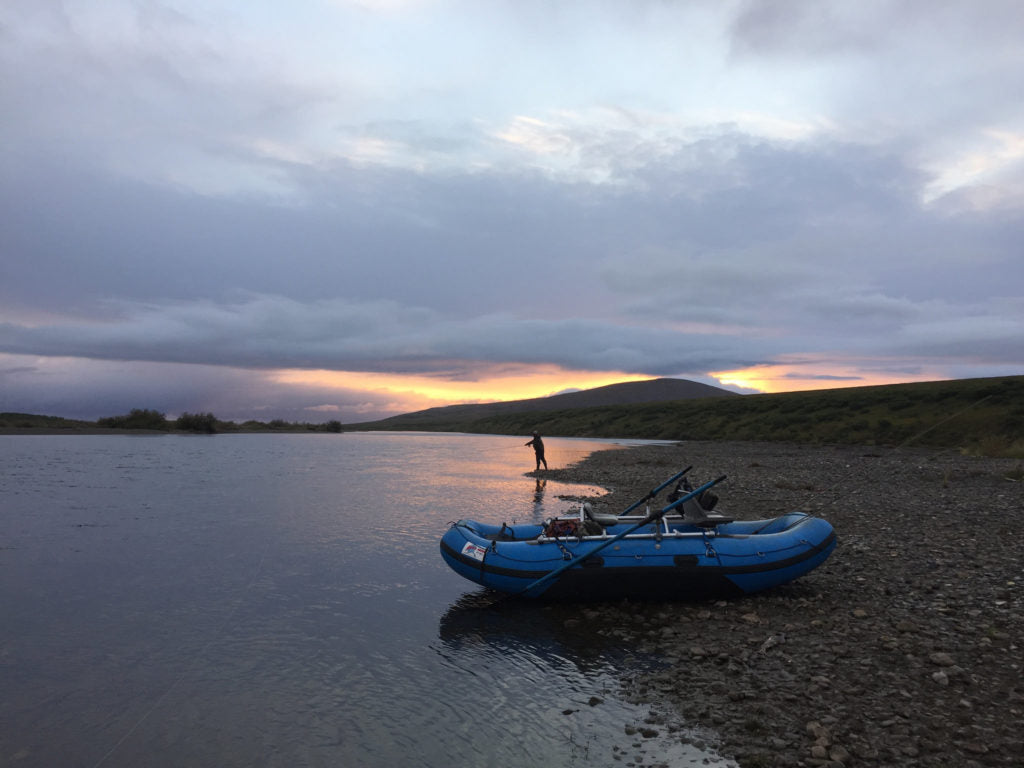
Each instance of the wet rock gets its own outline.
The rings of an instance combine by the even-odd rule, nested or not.
[[[835,744],[829,751],[829,757],[831,761],[846,764],[851,758],[851,754],[843,747]]]
[[[824,727],[820,722],[812,721],[806,724],[805,730],[815,741],[815,743],[826,747],[831,744],[832,735],[828,728]]]
[[[957,744],[965,751],[977,755],[983,755],[989,752],[987,745],[979,741],[970,741],[968,742],[964,742]]]

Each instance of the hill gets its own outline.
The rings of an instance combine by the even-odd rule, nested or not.
[[[450,425],[523,413],[542,413],[570,409],[721,397],[738,397],[737,393],[709,385],[682,379],[661,378],[645,381],[619,383],[581,391],[564,393],[547,397],[481,404],[463,404],[436,407],[371,422],[346,425],[349,429],[370,430],[396,430],[452,431]]]
[[[405,429],[503,434],[528,434],[535,429],[549,436],[722,441],[782,441],[806,443],[840,443],[870,445],[914,445],[954,447],[987,455],[1024,458],[1024,376],[1003,377],[861,387],[803,392],[701,398],[499,413],[481,416],[479,410],[437,409],[434,419],[408,420],[398,417],[371,425],[347,424],[346,429]]]

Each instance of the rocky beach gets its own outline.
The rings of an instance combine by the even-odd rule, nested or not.
[[[573,466],[540,474],[554,479],[600,485],[611,492],[597,501],[598,510],[615,514],[688,464],[694,485],[725,473],[729,478],[715,489],[720,498],[717,510],[741,519],[769,517],[796,509],[823,517],[834,525],[840,543],[830,559],[803,579],[765,593],[734,600],[690,603],[633,602],[581,607],[574,619],[660,663],[625,672],[624,687],[632,701],[651,704],[647,722],[625,726],[624,747],[615,757],[627,766],[669,765],[658,755],[667,738],[711,748],[742,766],[939,766],[1024,766],[1024,491],[1019,460],[963,456],[955,450],[750,443],[689,442],[602,451]]]

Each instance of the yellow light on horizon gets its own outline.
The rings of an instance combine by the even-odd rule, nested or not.
[[[427,375],[412,375],[371,372],[289,369],[275,371],[271,375],[274,381],[295,386],[370,391],[388,394],[394,398],[397,409],[412,410],[449,404],[499,402],[549,396],[568,389],[589,389],[616,383],[647,380],[653,377],[617,372],[570,371],[554,366],[523,367],[495,366],[492,370],[479,372],[475,379],[462,378],[449,374]]]
[[[791,362],[753,366],[749,368],[708,373],[723,385],[755,390],[760,393],[773,393],[857,387],[939,380],[945,377],[934,371],[924,371],[914,374],[877,371],[861,364],[832,362],[819,364],[795,360]]]

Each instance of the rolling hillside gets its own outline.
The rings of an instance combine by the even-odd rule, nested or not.
[[[582,391],[565,393],[548,397],[482,404],[465,404],[437,407],[376,421],[346,425],[347,429],[370,430],[402,430],[450,431],[451,425],[524,413],[542,413],[580,408],[606,407],[633,404],[722,397],[739,397],[736,393],[716,387],[683,379],[662,378],[648,381],[619,383]]]
[[[757,395],[705,397],[587,406],[566,405],[558,409],[523,411],[518,403],[507,411],[486,413],[486,406],[453,406],[373,423],[345,425],[349,430],[376,429],[447,431],[498,434],[526,434],[535,429],[547,436],[698,440],[776,441],[873,445],[912,445],[956,448],[985,455],[1024,458],[1024,375]],[[548,397],[546,405],[582,402]]]

